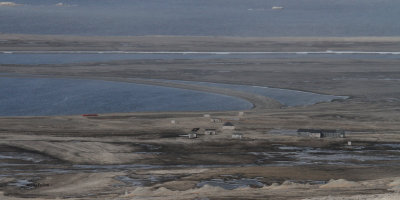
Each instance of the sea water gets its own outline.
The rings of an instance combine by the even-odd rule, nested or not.
[[[45,0],[10,0],[22,6],[0,6],[0,32],[5,33],[34,34],[92,35],[165,35],[206,36],[240,36],[244,37],[257,36],[263,37],[268,36],[400,36],[400,20],[397,20],[400,12],[400,1],[396,0],[269,0],[133,0],[67,0],[63,1]],[[282,7],[284,9],[271,9],[275,6]]]

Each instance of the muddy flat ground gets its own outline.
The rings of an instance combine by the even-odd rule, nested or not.
[[[0,117],[0,199],[53,199],[58,198],[81,199],[323,199],[355,199],[363,197],[369,199],[397,199],[400,183],[400,58],[370,58],[366,56],[361,58],[315,58],[305,57],[262,59],[201,59],[133,60],[47,65],[0,65],[0,76],[33,76],[81,78],[153,84],[212,92],[239,97],[251,102],[256,106],[240,115],[238,111],[216,112],[115,113],[103,114],[91,117],[77,116]],[[203,37],[124,37],[100,38],[18,35],[0,35],[0,51],[199,51],[284,51],[288,52],[305,51],[367,51],[400,52],[400,38],[225,38]],[[269,98],[226,89],[158,82],[150,79],[166,79],[275,87],[350,97],[347,99],[296,107],[286,107]],[[324,129],[341,129],[346,131],[346,138],[311,138],[298,136],[296,130],[301,128]],[[179,136],[189,133],[192,128],[200,128],[198,139],[190,139]],[[236,131],[222,130],[223,123],[229,121],[235,125]],[[206,128],[217,129],[217,135],[202,135]],[[243,139],[232,139],[233,132],[243,133]],[[212,122],[213,117],[221,120],[217,122]]]

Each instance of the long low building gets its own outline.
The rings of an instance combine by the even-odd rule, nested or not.
[[[226,122],[225,124],[224,122],[222,129],[225,130],[235,130],[235,126],[230,122]]]
[[[345,138],[345,131],[343,130],[325,129],[299,129],[298,128],[297,133],[299,136],[304,136],[320,138],[327,138],[325,137],[334,138]]]

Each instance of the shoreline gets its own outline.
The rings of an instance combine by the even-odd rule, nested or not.
[[[9,33],[0,33],[0,38],[8,38],[12,39],[21,38],[41,38],[56,37],[68,39],[92,39],[92,40],[108,38],[109,39],[121,39],[144,38],[198,38],[219,38],[246,39],[251,40],[255,39],[278,40],[324,40],[322,41],[331,40],[348,40],[363,41],[367,40],[380,41],[400,41],[400,36],[267,36],[263,37],[251,36],[247,37],[239,36],[221,36],[207,35],[201,36],[179,35],[123,35],[119,36],[97,35],[74,35],[52,34],[31,34]]]
[[[213,36],[83,36],[61,35],[34,35],[12,34],[0,34],[0,51],[19,51],[42,50],[74,50],[91,51],[95,50],[126,51],[206,51],[212,49],[215,51],[236,51],[240,52],[275,51],[324,51],[328,50],[349,51],[366,51],[370,50],[381,51],[399,51],[400,41],[400,36],[396,37],[235,37]]]
[[[193,111],[190,110],[186,111],[165,111],[131,112],[122,112],[126,114],[139,113],[185,113],[189,112],[196,113],[205,113],[203,112],[218,113],[244,111],[255,111],[261,109],[271,109],[280,108],[284,106],[277,101],[271,98],[255,94],[247,93],[231,89],[187,84],[167,82],[162,82],[162,80],[155,80],[135,78],[102,77],[91,77],[69,76],[40,75],[29,74],[0,74],[0,77],[42,78],[55,79],[68,79],[89,80],[93,80],[115,82],[133,83],[138,84],[158,86],[165,87],[190,90],[232,97],[244,100],[252,104],[252,108],[244,110],[240,109],[236,110],[215,110]],[[42,117],[41,116],[0,116],[0,117],[4,118],[11,117]],[[97,113],[102,115],[113,114],[123,114],[121,113],[108,112],[106,113]],[[69,115],[49,115],[52,116],[71,116]]]
[[[338,96],[330,101],[323,101],[305,105],[290,106],[284,105],[271,97],[255,94],[257,93],[245,92],[233,89],[214,86],[208,86],[191,84],[187,84],[180,82],[169,82],[175,80],[157,79],[131,78],[109,77],[93,77],[71,76],[38,75],[30,74],[0,74],[0,77],[21,78],[35,78],[60,79],[93,80],[115,82],[133,83],[138,84],[149,85],[189,90],[233,97],[244,100],[252,104],[251,109],[219,110],[210,110],[198,111],[194,110],[180,111],[152,111],[130,112],[122,112],[125,113],[151,113],[190,112],[200,113],[205,112],[224,112],[247,111],[253,111],[269,109],[278,109],[290,107],[294,107],[311,106],[320,103],[329,103],[336,100],[345,100],[351,98],[350,96]],[[310,91],[296,90],[284,88],[277,88],[265,86],[260,86],[248,85],[255,87],[265,87],[273,89],[286,90],[290,90],[294,92],[305,92],[320,95],[327,95],[336,96],[329,94],[323,94],[315,93]],[[108,112],[106,113],[97,113],[100,114],[121,114],[121,112]],[[3,117],[23,117],[21,116],[0,116]],[[66,116],[64,115],[49,115],[52,116]],[[206,83],[215,83],[213,82],[203,82]],[[31,117],[37,116],[35,115]]]
[[[250,55],[255,55],[260,54],[258,55],[279,54],[296,54],[300,55],[315,54],[339,54],[337,55],[346,54],[368,54],[391,55],[400,55],[400,51],[333,51],[329,50],[325,51],[308,51],[286,52],[267,51],[249,52],[245,51],[241,52],[236,52],[220,51],[216,52],[210,51],[201,51],[196,52],[192,51],[60,51],[54,50],[56,51],[4,51],[0,52],[0,54],[180,54],[187,55],[185,54],[216,55],[233,55],[237,54]]]

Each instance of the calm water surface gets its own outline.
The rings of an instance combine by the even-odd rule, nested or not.
[[[28,116],[61,115],[93,113],[131,112],[150,111],[200,111],[223,110],[236,110],[249,109],[253,106],[251,103],[238,98],[215,94],[182,89],[164,87],[129,83],[92,80],[64,79],[40,78],[18,78],[0,77],[0,116]]]
[[[152,111],[209,111],[240,110],[249,109],[253,106],[250,102],[237,98],[228,96],[182,89],[131,83],[92,80],[46,78],[0,77],[0,116],[31,116],[54,115],[62,115],[92,113],[131,112]],[[321,102],[327,102],[337,99],[345,99],[348,97],[321,94],[285,89],[254,86],[213,83],[170,80],[152,80],[160,82],[171,82],[189,85],[201,85],[211,87],[229,88],[230,89],[269,97],[276,100],[282,104],[288,106],[303,106],[310,105]]]
[[[223,52],[192,52],[170,53],[166,52],[162,53],[136,53],[132,52],[118,53],[106,53],[102,52],[94,53],[81,53],[83,52],[76,53],[72,52],[68,53],[26,53],[4,52],[0,52],[0,64],[21,64],[26,65],[49,64],[67,64],[74,63],[97,62],[106,62],[124,60],[137,60],[141,59],[150,60],[158,59],[163,60],[186,59],[267,59],[277,59],[312,58],[346,59],[400,59],[400,52],[389,52],[361,53],[353,52],[355,53],[347,52],[342,53],[332,52],[288,52],[284,53],[266,52],[253,52],[245,53]]]

